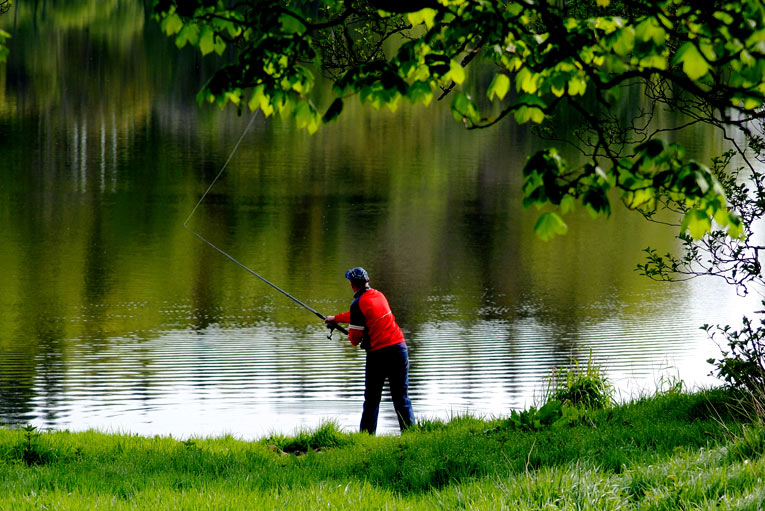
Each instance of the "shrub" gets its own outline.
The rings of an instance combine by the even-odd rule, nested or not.
[[[554,370],[548,381],[547,401],[558,401],[565,405],[590,409],[601,409],[609,407],[613,404],[613,388],[601,368],[593,363],[592,355],[590,354],[586,367],[582,367],[576,359],[572,359],[570,366]]]
[[[714,365],[716,369],[712,373],[735,389],[745,391],[751,402],[753,412],[761,418],[765,418],[765,320],[761,320],[759,326],[753,326],[750,318],[744,317],[742,330],[733,330],[729,325],[714,328],[708,325],[702,326],[714,340],[715,335],[720,334],[726,339],[728,349],[721,349],[721,359],[708,359],[709,363]]]

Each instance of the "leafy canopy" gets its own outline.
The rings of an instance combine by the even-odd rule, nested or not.
[[[233,52],[236,60],[220,67],[199,93],[197,100],[293,117],[298,127],[312,132],[341,115],[344,102],[355,95],[365,104],[395,110],[404,98],[413,104],[429,105],[433,99],[451,96],[451,112],[469,129],[488,127],[511,114],[518,124],[530,123],[543,129],[563,107],[578,114],[584,127],[579,141],[588,162],[573,167],[553,148],[531,155],[524,169],[524,204],[555,209],[543,212],[534,229],[543,240],[568,231],[563,217],[579,204],[594,216],[609,214],[614,192],[626,206],[650,216],[665,203],[678,204],[682,214],[681,231],[696,240],[719,228],[736,240],[744,234],[740,216],[731,210],[716,176],[705,164],[687,159],[683,147],[661,140],[661,131],[624,124],[615,113],[623,89],[639,86],[652,100],[674,105],[694,119],[717,126],[745,128],[747,122],[758,117],[765,98],[765,14],[762,0],[687,2],[676,0],[637,0],[621,2],[606,0],[555,1],[429,0],[402,2],[322,0],[318,2],[270,0],[225,1],[219,0],[155,0],[154,15],[179,47],[194,45],[203,54]],[[480,62],[494,66],[482,99],[470,95],[467,85],[471,67]],[[320,108],[315,99],[316,73],[323,73],[333,81],[333,100]]]
[[[7,31],[0,29],[0,62],[5,62],[9,53],[9,50],[6,45],[8,40],[11,36]],[[5,14],[9,11],[13,4],[12,0],[0,0],[0,15]]]

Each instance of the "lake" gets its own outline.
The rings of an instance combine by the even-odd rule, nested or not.
[[[329,340],[320,320],[199,241],[182,224],[231,154],[252,114],[196,106],[195,95],[216,62],[175,46],[145,13],[143,1],[19,2],[0,19],[0,26],[12,34],[9,60],[0,70],[0,423],[57,429],[121,431],[181,438],[229,434],[246,439],[291,432],[332,419],[348,431],[357,429],[362,404],[364,355],[336,334]],[[758,303],[709,278],[670,284],[652,282],[634,271],[646,246],[675,251],[677,229],[650,223],[616,204],[609,219],[592,220],[584,211],[570,217],[568,235],[543,243],[532,232],[539,211],[521,208],[521,169],[528,155],[549,144],[508,120],[488,130],[466,131],[453,120],[446,104],[379,112],[348,100],[341,119],[310,136],[287,120],[256,118],[223,174],[191,218],[188,226],[255,271],[326,315],[346,311],[352,298],[344,270],[359,265],[370,271],[371,285],[385,293],[407,338],[411,356],[410,393],[418,418],[445,418],[465,413],[497,417],[539,402],[551,371],[576,359],[601,365],[622,400],[654,392],[682,379],[688,387],[716,385],[706,360],[720,351],[699,327],[704,323],[736,323]],[[714,131],[687,135],[688,149],[703,158],[721,152],[725,142]],[[397,425],[389,399],[382,401],[379,432],[396,433]]]

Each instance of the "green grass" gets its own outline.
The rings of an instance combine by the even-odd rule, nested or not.
[[[448,422],[426,421],[399,437],[377,437],[340,431],[332,422],[291,437],[278,436],[251,443],[230,438],[178,440],[170,438],[60,432],[38,434],[32,431],[0,429],[0,510],[79,509],[413,509],[589,509],[596,510],[651,509],[762,509],[765,505],[765,431],[735,412],[728,392],[716,390],[691,394],[675,393],[647,398],[621,406],[589,412],[577,423],[527,432],[515,430],[505,418],[485,421],[470,417],[457,417]]]
[[[572,359],[570,365],[554,371],[548,381],[548,400],[556,400],[565,405],[581,406],[586,408],[599,409],[606,408],[613,404],[613,395],[614,389],[608,380],[603,369],[594,363],[591,352],[587,364],[583,366],[579,364],[578,360]]]

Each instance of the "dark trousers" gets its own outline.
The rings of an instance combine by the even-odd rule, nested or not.
[[[414,416],[411,403],[407,393],[408,389],[408,375],[409,363],[407,347],[405,343],[398,344],[367,353],[366,358],[364,403],[360,426],[361,431],[365,431],[373,435],[376,431],[380,401],[384,382],[388,379],[391,396],[401,431],[414,424]]]

